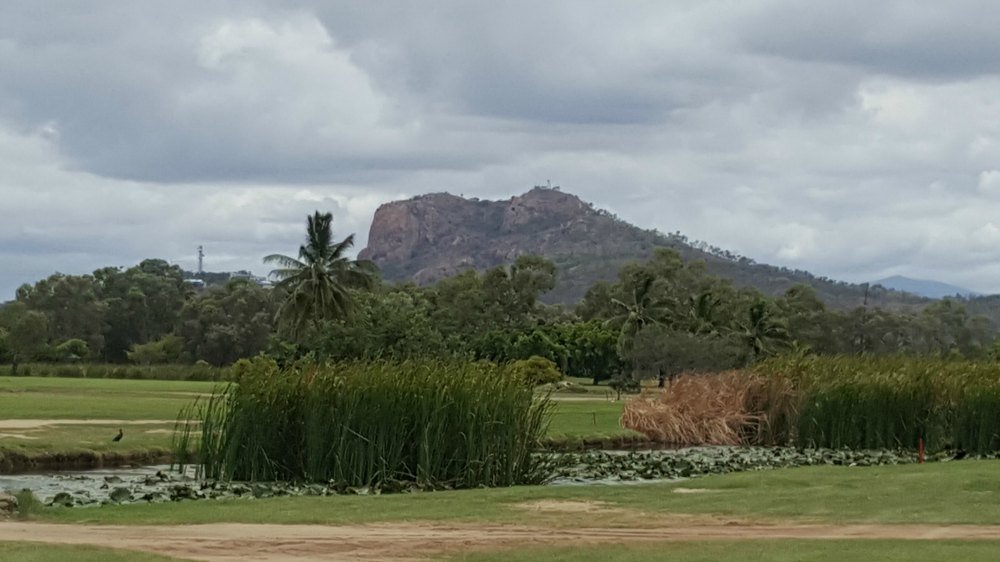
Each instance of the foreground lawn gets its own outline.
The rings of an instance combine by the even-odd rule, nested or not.
[[[208,501],[102,507],[98,509],[49,509],[38,516],[50,521],[128,524],[174,524],[218,522],[339,524],[408,521],[453,521],[581,526],[656,526],[677,515],[700,515],[757,521],[790,520],[817,522],[921,523],[940,524],[1000,524],[1000,479],[995,478],[1000,465],[997,461],[961,461],[957,462],[879,467],[809,467],[705,477],[680,482],[635,485],[547,486],[387,495],[374,497],[356,496],[280,498],[255,500]],[[544,501],[600,502],[594,512],[526,509],[525,503]],[[699,493],[676,493],[677,488],[706,490]]]
[[[667,542],[663,543],[604,545],[568,548],[542,548],[509,550],[461,555],[448,560],[468,562],[505,562],[511,560],[526,562],[590,561],[597,562],[620,562],[646,560],[668,560],[672,562],[716,562],[722,560],[738,560],[742,562],[822,562],[867,561],[894,562],[961,560],[991,561],[996,559],[1000,543],[993,541],[894,541],[866,540],[862,541],[824,540],[804,541],[800,540],[759,541]]]
[[[0,560],[24,562],[175,562],[179,559],[131,551],[78,546],[51,545],[27,542],[0,542]]]

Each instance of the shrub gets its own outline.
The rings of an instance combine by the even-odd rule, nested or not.
[[[533,356],[527,359],[515,361],[510,365],[510,369],[513,374],[532,386],[557,383],[563,379],[563,375],[554,362],[546,358],[538,356]]]
[[[637,394],[641,392],[641,382],[630,375],[622,374],[611,379],[608,384],[610,388],[616,391],[618,400],[622,394]]]
[[[45,507],[42,501],[37,498],[30,489],[23,489],[13,494],[17,501],[16,517],[20,519],[30,519],[39,514]]]

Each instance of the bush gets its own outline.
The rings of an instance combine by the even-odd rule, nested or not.
[[[197,402],[185,412],[175,437],[175,451],[182,456],[196,440],[203,472],[208,478],[256,481],[291,480],[334,483],[341,486],[395,489],[414,484],[432,488],[460,488],[538,483],[546,477],[539,460],[531,454],[545,430],[549,405],[548,397],[535,397],[532,389],[502,368],[489,363],[452,363],[431,361],[348,363],[325,366],[304,362],[283,367],[264,357],[240,361],[233,367],[237,382],[217,391],[207,402]]]
[[[30,489],[23,489],[13,494],[17,501],[16,517],[20,519],[31,519],[45,509],[43,502],[36,497]]]
[[[641,385],[640,381],[629,375],[618,375],[611,380],[608,385],[611,389],[615,390],[619,399],[621,394],[637,394],[641,392]]]
[[[513,362],[510,366],[510,370],[515,376],[519,377],[531,386],[537,386],[545,384],[553,384],[563,380],[563,375],[554,362],[546,358],[538,356],[533,356],[529,358]]]
[[[80,339],[68,339],[59,344],[53,349],[58,361],[68,361],[72,362],[86,359],[90,354],[88,343]]]

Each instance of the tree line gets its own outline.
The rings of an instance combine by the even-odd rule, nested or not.
[[[539,298],[556,285],[556,268],[547,258],[523,255],[509,265],[478,272],[469,270],[429,286],[382,283],[373,264],[348,258],[354,236],[338,241],[332,236],[332,215],[317,213],[307,218],[307,237],[296,257],[278,254],[265,257],[276,283],[272,289],[243,278],[198,291],[185,281],[185,272],[161,259],[148,259],[130,268],[102,268],[89,275],[55,275],[18,289],[15,300],[0,306],[0,362],[17,365],[24,362],[203,363],[222,366],[263,352],[284,360],[310,355],[322,360],[444,358],[505,362],[536,357],[548,358],[566,374],[598,380],[624,374],[669,377],[682,371],[736,368],[779,353],[875,355],[906,353],[980,358],[994,354],[996,334],[986,318],[970,315],[958,300],[937,301],[915,314],[862,306],[846,312],[828,309],[809,285],[797,285],[776,299],[708,274],[703,263],[682,260],[676,251],[659,248],[650,260],[622,267],[615,282],[597,282],[574,307],[542,304]]]

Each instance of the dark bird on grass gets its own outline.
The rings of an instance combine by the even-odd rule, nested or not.
[[[120,442],[123,437],[123,431],[120,427],[118,434],[111,440],[114,442]]]

